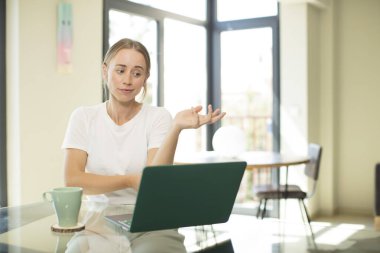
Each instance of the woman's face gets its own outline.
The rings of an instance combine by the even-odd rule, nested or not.
[[[139,94],[146,81],[148,77],[146,66],[146,62],[144,56],[139,52],[133,49],[121,49],[111,60],[107,66],[103,65],[103,77],[106,82],[112,99],[122,103],[127,103],[133,101],[135,101],[135,97]]]

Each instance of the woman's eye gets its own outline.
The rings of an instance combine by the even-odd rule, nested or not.
[[[116,69],[116,71],[118,74],[122,74],[126,71],[123,69]]]
[[[133,74],[132,75],[135,77],[139,77],[143,74],[139,71],[135,71],[131,73]]]

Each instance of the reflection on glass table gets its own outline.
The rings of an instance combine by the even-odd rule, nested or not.
[[[175,160],[176,164],[212,163],[218,162],[241,161],[246,161],[247,163],[246,172],[241,185],[239,191],[234,208],[234,213],[247,214],[251,214],[256,213],[258,204],[258,202],[254,203],[251,205],[244,205],[251,199],[252,189],[253,185],[266,184],[271,184],[275,185],[279,182],[276,178],[272,176],[272,171],[279,173],[281,168],[284,168],[285,178],[287,177],[287,172],[289,167],[299,168],[298,165],[303,165],[309,162],[310,158],[306,155],[293,154],[289,154],[277,152],[261,151],[250,151],[244,152],[235,157],[227,157],[221,156],[217,151],[202,151],[204,152],[176,153]],[[271,206],[270,209],[274,209]]]
[[[223,246],[228,240],[225,232],[211,230],[213,226],[195,227],[155,231],[142,233],[131,233],[124,230],[120,227],[108,222],[104,219],[104,215],[115,215],[129,213],[133,213],[133,205],[110,205],[106,203],[83,201],[79,221],[86,225],[85,230],[73,233],[57,233],[51,231],[51,225],[56,223],[56,217],[53,208],[50,203],[39,203],[17,207],[3,208],[0,209],[0,252],[120,252],[142,252],[146,253],[151,252],[173,252],[177,253],[184,252],[210,252],[205,249],[212,249],[219,245]]]

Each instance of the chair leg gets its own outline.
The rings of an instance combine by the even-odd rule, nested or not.
[[[319,252],[318,249],[318,247],[315,241],[315,237],[310,223],[310,217],[308,213],[303,199],[299,199],[300,205],[300,206],[304,207],[302,208],[304,212],[308,222],[308,225],[311,235],[312,244],[316,251]],[[303,221],[304,219],[303,213],[302,212]]]
[[[284,198],[284,207],[283,205],[284,216],[283,216],[286,220],[287,214],[287,198]],[[281,199],[279,199],[279,218],[281,218]]]
[[[301,202],[303,206],[303,208],[305,212],[307,219],[307,220],[310,225],[310,216],[308,214],[305,204],[303,200],[301,200]]]
[[[257,212],[256,217],[258,219],[260,215],[262,202],[263,198],[262,200],[261,198],[259,203]]]
[[[263,219],[265,215],[266,211],[267,199],[264,199],[264,205],[261,217],[261,219]]]
[[[303,199],[299,201],[302,203],[303,209],[307,219],[309,228],[311,233],[311,235],[314,239],[314,235],[310,222],[310,217],[307,211],[306,206]]]
[[[309,222],[306,220],[305,219],[305,215],[303,203],[302,199],[298,199],[300,210],[302,219],[304,224],[307,225],[305,224]]]

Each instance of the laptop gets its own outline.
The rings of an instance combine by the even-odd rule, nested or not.
[[[247,163],[242,161],[231,162],[184,165],[166,165],[146,167],[143,171],[142,177],[133,214],[129,214],[105,216],[106,220],[130,232],[143,232],[150,231],[202,225],[207,225],[226,222],[229,218],[234,204]]]

